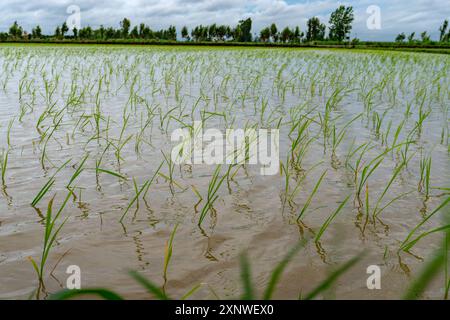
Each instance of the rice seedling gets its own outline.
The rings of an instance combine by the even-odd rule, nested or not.
[[[11,129],[13,125],[15,118],[11,119],[8,123],[7,132],[7,144],[8,148],[11,148],[11,139],[10,137],[11,133]]]
[[[312,191],[308,197],[305,203],[299,213],[297,217],[297,222],[301,220],[302,216],[303,217],[311,203],[312,200],[314,196],[317,192],[321,184],[323,179],[325,176],[327,172],[328,171],[324,171],[316,183]]]
[[[228,166],[228,171],[221,177],[218,176],[220,175],[222,166],[217,164],[216,168],[208,185],[207,195],[206,198],[206,202],[201,211],[198,222],[198,226],[202,226],[201,225],[207,214],[211,210],[213,210],[213,206],[218,197],[217,193],[222,184],[229,174],[232,166]]]
[[[178,227],[178,223],[174,228],[171,234],[169,239],[166,244],[165,251],[164,261],[163,276],[164,282],[163,289],[163,293],[165,290],[165,286],[167,282],[167,274],[170,261],[172,257],[173,249],[173,244],[174,238]]]
[[[141,194],[147,187],[150,181],[151,180],[147,180],[139,189],[138,187],[135,178],[133,178],[133,183],[135,194],[131,201],[130,202],[119,220],[120,223],[122,223],[125,217],[133,205],[136,203],[136,211],[140,210],[139,209],[139,198]]]
[[[31,203],[32,208],[33,206],[34,208],[51,188],[55,182],[55,176],[72,160],[70,159],[69,159],[55,171],[55,172],[47,181],[37,194],[33,199]]]
[[[420,192],[424,191],[425,195],[426,200],[427,199],[429,198],[430,188],[430,180],[431,168],[432,158],[431,156],[429,157],[425,157],[420,159],[420,179],[418,185],[418,191]]]
[[[32,264],[35,271],[38,277],[39,287],[37,293],[37,297],[39,297],[39,293],[42,288],[45,288],[44,281],[44,276],[45,268],[48,257],[55,242],[59,233],[66,222],[68,218],[67,216],[58,226],[55,224],[58,220],[65,207],[70,196],[70,192],[66,197],[62,204],[54,216],[52,216],[53,205],[54,197],[50,200],[47,207],[47,211],[45,219],[44,241],[42,251],[41,258],[38,264],[31,256],[29,259]]]
[[[317,232],[314,240],[316,241],[314,242],[319,242],[324,233],[331,223],[339,213],[340,213],[350,197],[350,195],[344,199],[338,207],[325,221],[322,225],[318,232]]]
[[[393,174],[391,178],[388,182],[383,191],[379,197],[373,210],[372,216],[375,223],[375,219],[383,210],[387,208],[387,206],[380,208],[381,203],[383,199],[387,193],[392,184],[396,178],[401,172],[402,171],[405,164],[403,163],[400,165],[395,169]],[[408,193],[402,193],[401,195],[397,197],[390,201],[387,205],[390,205],[395,201],[407,194]]]
[[[444,231],[450,228],[450,224],[431,229],[427,231],[421,233],[413,239],[413,236],[417,234],[418,230],[437,213],[446,207],[450,202],[450,197],[448,197],[438,206],[425,218],[410,231],[407,236],[400,245],[399,250],[408,251],[415,245],[424,237],[432,233]]]
[[[429,284],[441,271],[442,267],[444,267],[444,300],[447,300],[450,288],[450,282],[448,278],[448,250],[450,239],[450,228],[446,228],[443,243],[437,250],[435,250],[430,261],[426,263],[425,267],[423,269],[410,285],[404,294],[403,299],[407,300],[418,299],[425,290]],[[449,216],[447,215],[444,220],[447,224],[449,221]]]
[[[303,297],[300,298],[303,300],[311,300],[317,297],[318,295],[326,290],[336,282],[342,275],[353,267],[362,257],[362,254],[351,259],[343,264],[335,270],[331,272],[329,276],[314,289]]]
[[[6,185],[6,177],[8,162],[9,149],[8,148],[5,152],[4,148],[0,157],[0,161],[1,177],[3,189]]]

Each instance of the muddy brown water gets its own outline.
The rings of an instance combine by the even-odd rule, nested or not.
[[[80,266],[82,288],[103,287],[114,290],[127,298],[151,298],[126,272],[134,269],[164,288],[171,297],[180,297],[200,282],[202,287],[191,296],[200,299],[232,298],[241,295],[239,256],[244,250],[248,253],[255,285],[261,294],[274,267],[300,239],[312,237],[348,194],[350,200],[324,233],[319,246],[311,240],[289,263],[277,287],[275,298],[296,299],[310,291],[338,266],[362,252],[364,256],[356,266],[342,276],[321,298],[358,299],[400,298],[424,264],[441,244],[442,235],[438,233],[425,237],[408,253],[397,253],[401,243],[413,228],[448,196],[448,191],[433,188],[428,200],[418,189],[421,156],[432,155],[431,187],[449,188],[450,174],[448,138],[449,132],[449,56],[433,54],[330,51],[319,50],[151,48],[104,47],[1,46],[0,51],[0,149],[9,151],[5,182],[0,198],[0,299],[23,299],[35,296],[38,281],[28,256],[39,262],[43,244],[44,218],[48,202],[55,195],[54,212],[60,206],[68,192],[66,186],[84,156],[89,155],[82,172],[73,184],[74,192],[63,212],[67,218],[46,263],[44,298],[66,286],[68,265]],[[170,132],[183,125],[176,118],[187,124],[209,114],[204,128],[244,128],[252,124],[260,128],[280,128],[280,160],[285,163],[291,144],[289,133],[294,119],[301,115],[311,118],[308,135],[312,140],[304,155],[300,172],[291,168],[291,189],[296,185],[296,173],[304,178],[291,204],[285,202],[284,175],[262,176],[258,166],[249,165],[240,169],[230,184],[221,185],[213,214],[209,212],[200,229],[197,224],[203,203],[196,207],[198,200],[194,188],[205,197],[215,167],[206,165],[175,166],[173,193],[167,180],[160,176],[156,178],[145,198],[134,204],[122,223],[118,221],[135,195],[133,177],[139,187],[152,177],[163,158],[161,151],[171,154]],[[407,166],[394,181],[382,203],[409,192],[384,210],[377,223],[366,223],[356,202],[353,173],[345,161],[349,148],[369,142],[374,146],[363,158],[366,163],[384,151],[383,134],[391,146],[397,126],[405,120],[398,142],[403,141],[416,125],[422,105],[422,112],[430,110],[420,132],[415,132],[406,157],[411,157]],[[325,149],[319,114],[324,115],[328,99],[337,88],[343,89],[338,102],[331,110],[331,118],[338,131],[361,112],[362,116],[345,128],[346,134],[333,154],[329,139]],[[368,181],[371,206],[375,204],[401,159],[400,150],[388,153]],[[379,265],[382,273],[381,290],[369,290],[366,285],[368,265]],[[34,209],[30,203],[59,166],[71,159],[55,176],[55,183]],[[324,169],[327,174],[299,225],[296,218]],[[177,223],[167,281],[163,280],[165,245]],[[435,279],[423,298],[443,298],[443,272]],[[103,172],[96,179],[95,164],[100,158],[102,168],[127,176],[127,182]],[[374,93],[368,112],[362,97],[378,84],[382,89]],[[437,214],[420,231],[443,225],[442,214]],[[383,119],[380,132],[374,132],[375,111]],[[100,110],[100,136],[95,125],[95,110]],[[120,144],[120,162],[114,149]],[[165,163],[160,171],[167,175],[168,167]],[[8,145],[8,125],[13,118]],[[124,114],[129,117],[123,133]],[[59,126],[50,134],[60,118]],[[358,153],[349,163],[355,163]]]

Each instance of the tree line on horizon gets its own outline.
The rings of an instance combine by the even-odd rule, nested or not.
[[[217,42],[221,41],[279,43],[300,43],[320,41],[331,41],[338,42],[349,41],[354,18],[353,7],[341,5],[331,13],[328,23],[328,35],[326,25],[317,17],[313,17],[307,20],[305,33],[298,25],[293,28],[285,27],[280,31],[275,23],[263,28],[258,34],[252,35],[252,22],[251,18],[240,20],[236,26],[222,25],[215,24],[194,26],[189,33],[187,26],[183,26],[180,35],[183,41],[204,42]],[[17,40],[38,40],[42,39],[59,40],[98,40],[102,41],[113,40],[128,40],[132,41],[149,40],[160,40],[177,41],[177,31],[175,26],[171,25],[166,29],[153,30],[143,22],[132,27],[130,19],[124,18],[120,23],[119,28],[101,26],[95,29],[89,26],[78,29],[74,27],[71,31],[65,22],[56,28],[52,35],[44,35],[39,24],[29,33],[15,21],[10,27],[8,32],[0,33],[0,41]],[[410,43],[419,42],[426,43],[431,41],[427,31],[420,33],[420,40],[414,38],[415,32],[407,36],[403,32],[396,36],[395,41],[400,44],[406,40]],[[440,42],[450,42],[450,29],[447,33],[448,21],[446,19],[440,29]],[[358,42],[358,38],[351,41]]]
[[[419,42],[426,43],[430,42],[431,40],[430,35],[426,32],[428,31],[423,31],[420,35],[420,39],[416,39],[415,36],[416,36],[416,32],[412,32],[407,37],[404,32],[400,33],[396,37],[394,42],[401,43],[405,42],[405,40],[409,43]],[[439,42],[447,43],[450,42],[450,28],[448,31],[449,23],[447,18],[439,28]]]

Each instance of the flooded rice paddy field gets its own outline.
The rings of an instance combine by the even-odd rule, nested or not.
[[[40,299],[65,287],[68,265],[80,266],[82,287],[106,287],[132,299],[151,297],[127,272],[134,269],[164,289],[168,295],[178,298],[200,283],[200,287],[190,297],[200,299],[233,298],[241,295],[239,255],[247,251],[256,288],[262,294],[274,267],[301,238],[309,241],[291,260],[281,278],[273,298],[295,299],[313,289],[332,271],[362,252],[366,254],[320,298],[400,298],[422,267],[441,244],[443,234],[435,229],[444,225],[450,186],[449,135],[449,56],[434,54],[358,51],[259,49],[218,49],[93,46],[1,46],[0,51],[0,152],[3,184],[0,196],[0,299],[36,297],[40,270],[43,284],[39,290]],[[170,161],[172,132],[179,127],[191,130],[194,121],[202,121],[204,129],[251,128],[280,129],[279,153],[280,171],[274,175],[260,175],[259,165],[176,165]],[[56,222],[52,234],[66,220],[50,246],[43,241],[49,202]],[[367,266],[379,265],[382,273],[381,290],[367,290]],[[443,270],[424,294],[423,298],[443,298],[446,280]],[[164,277],[166,245],[175,227],[172,255]],[[48,259],[42,265],[42,253],[47,247]],[[218,190],[208,197],[210,188]]]

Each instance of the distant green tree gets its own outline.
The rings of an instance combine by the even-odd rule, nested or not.
[[[260,40],[263,42],[267,42],[270,38],[271,33],[270,32],[270,28],[268,27],[264,28],[260,31]]]
[[[134,39],[135,39],[139,38],[139,34],[138,27],[136,26],[134,26],[130,33],[130,37]]]
[[[281,35],[281,41],[284,42],[284,43],[289,42],[293,39],[293,33],[290,29],[289,27],[285,27],[282,31],[280,37]]]
[[[57,26],[55,30],[54,36],[56,37],[54,38],[60,38],[61,36],[61,30],[59,26]]]
[[[233,32],[230,26],[227,26],[226,29],[226,37],[227,39],[231,39],[233,36]]]
[[[32,29],[31,37],[34,39],[40,39],[42,36],[42,31],[40,26],[38,24],[36,27]]]
[[[217,28],[216,24],[213,24],[209,26],[208,31],[208,36],[209,40],[216,40],[217,38]]]
[[[121,28],[122,37],[124,38],[128,38],[130,28],[131,24],[130,20],[126,18],[124,18],[121,22],[120,24]]]
[[[183,39],[189,40],[189,35],[188,30],[186,26],[183,26],[181,31],[181,35]]]
[[[412,43],[414,41],[415,33],[416,32],[413,32],[409,35],[408,35],[407,39],[409,43]]]
[[[421,33],[421,41],[424,43],[426,43],[430,41],[430,37],[427,33],[427,31],[425,31]]]
[[[302,39],[304,35],[304,33],[299,30],[301,29],[297,26],[296,26],[293,36],[293,41],[297,43],[301,42]]]
[[[93,38],[93,31],[90,25],[79,30],[79,37],[82,39],[88,39],[88,40]]]
[[[114,39],[116,35],[116,30],[113,29],[115,28],[110,27],[105,30],[105,39]]]
[[[326,26],[320,22],[319,18],[315,17],[311,17],[307,22],[307,27],[306,40],[309,41],[317,41],[324,40],[325,36],[325,34]]]
[[[244,20],[240,20],[238,26],[239,32],[240,30],[238,37],[235,39],[240,42],[251,42],[252,40],[251,27],[252,29],[252,22],[251,18],[248,18]]]
[[[397,35],[395,39],[396,42],[400,43],[404,41],[406,37],[404,33],[401,33]]]
[[[75,26],[72,30],[73,35],[76,40],[78,37],[78,30]]]
[[[273,42],[278,42],[279,34],[278,36],[278,31],[277,27],[275,23],[272,23],[270,27],[270,35],[272,39]]]
[[[65,38],[64,37],[65,35],[69,30],[69,29],[66,23],[67,22],[64,22],[61,27],[61,37]]]
[[[348,8],[342,5],[331,14],[329,21],[330,26],[329,29],[329,37],[331,40],[340,41],[347,39],[352,28],[352,23],[354,19],[353,11],[353,7],[349,6]]]
[[[227,32],[227,26],[225,25],[220,25],[219,27],[218,25],[216,32],[217,30],[217,36],[219,39],[219,40],[223,41],[226,36]]]
[[[97,31],[97,38],[102,40],[105,39],[105,33],[106,31],[103,25],[100,25],[100,27]]]
[[[439,28],[440,34],[440,42],[447,42],[449,40],[448,35],[450,34],[450,30],[448,34],[447,35],[448,22],[447,18],[443,23],[441,27]]]
[[[140,23],[139,28],[139,37],[141,38],[145,38],[144,34],[146,26],[144,23]]]
[[[169,27],[167,31],[167,39],[170,40],[175,41],[177,40],[177,36],[176,27],[172,25],[170,26]]]
[[[15,38],[13,39],[21,38],[23,34],[23,30],[21,26],[19,25],[18,24],[16,20],[10,27],[9,29],[9,33],[10,37]]]

